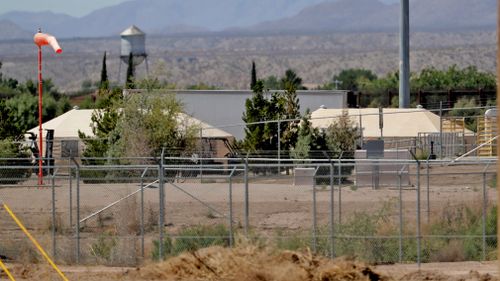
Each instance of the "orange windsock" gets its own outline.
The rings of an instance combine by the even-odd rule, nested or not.
[[[57,41],[55,37],[51,35],[39,32],[35,34],[34,39],[35,44],[40,47],[46,45],[50,45],[58,55],[63,52]]]

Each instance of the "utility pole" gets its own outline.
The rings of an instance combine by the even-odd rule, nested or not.
[[[410,53],[409,38],[409,0],[401,0],[400,30],[400,44],[399,81],[400,82],[399,89],[399,108],[408,108],[410,103],[410,89],[409,85],[410,65],[409,57]]]
[[[335,85],[335,89],[338,90],[339,85],[343,84],[342,83],[342,81],[340,81],[336,79],[336,80],[333,81],[333,82]]]

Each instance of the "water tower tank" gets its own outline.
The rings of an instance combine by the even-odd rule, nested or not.
[[[145,46],[145,33],[133,24],[132,26],[128,28],[121,33],[121,53],[120,58],[128,65],[129,54],[132,53],[133,57],[134,65],[138,65],[144,61],[147,56]]]

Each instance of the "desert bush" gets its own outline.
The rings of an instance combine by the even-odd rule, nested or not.
[[[28,152],[20,147],[20,145],[9,139],[0,140],[0,184],[16,184],[20,182],[24,181],[31,176],[32,172],[32,165],[29,156]],[[8,168],[5,166],[9,166]]]
[[[440,214],[427,224],[422,224],[422,234],[420,258],[422,262],[435,262],[478,261],[483,259],[482,230],[482,217],[481,208],[464,204],[457,206],[444,206]],[[375,212],[359,212],[348,218],[341,224],[335,224],[335,255],[353,257],[370,263],[379,264],[395,263],[399,261],[399,223],[393,218],[394,202],[389,202]],[[280,230],[276,232],[275,244],[278,249],[299,250],[312,247],[310,233],[305,231],[287,232]],[[416,261],[418,252],[416,235],[414,222],[406,221],[403,229],[402,252],[402,261]],[[486,259],[496,259],[495,252],[497,244],[496,235],[497,206],[488,209],[486,220]],[[318,231],[317,235],[316,254],[329,255],[331,249],[330,226],[321,226]]]
[[[93,243],[90,247],[90,248],[91,255],[100,260],[108,261],[111,259],[113,250],[117,244],[117,239],[115,236],[108,233],[102,233],[104,234],[100,234],[96,242]]]
[[[163,244],[163,257],[174,256],[186,251],[195,251],[199,249],[217,245],[222,246],[229,246],[229,231],[224,225],[220,225],[210,226],[199,225],[201,226],[188,227],[182,230],[176,235],[171,237],[165,237]],[[159,241],[154,240],[152,256],[154,260],[158,260],[159,256]]]

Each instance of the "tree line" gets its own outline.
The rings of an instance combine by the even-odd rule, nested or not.
[[[92,119],[94,137],[79,135],[86,145],[84,156],[91,157],[121,157],[157,155],[162,147],[169,147],[178,154],[193,151],[196,146],[194,132],[196,128],[187,125],[175,117],[183,113],[182,104],[173,96],[152,95],[152,90],[168,88],[172,85],[153,76],[140,80],[134,77],[133,56],[129,57],[126,88],[138,88],[145,89],[147,95],[123,97],[122,88],[116,85],[111,85],[108,79],[106,63],[106,53],[104,53],[101,72],[101,79],[95,99],[88,106],[95,109]],[[300,159],[310,157],[312,151],[329,151],[333,158],[341,151],[353,151],[357,137],[357,130],[346,115],[340,118],[326,130],[319,130],[311,126],[309,113],[301,116],[297,90],[305,89],[302,78],[293,70],[287,69],[282,77],[270,76],[258,80],[256,64],[252,63],[250,85],[254,95],[246,101],[242,120],[247,124],[245,128],[245,138],[237,143],[237,147],[249,152],[278,151],[278,141],[280,149],[294,158]],[[14,79],[3,77],[0,72],[0,95],[5,98],[0,101],[0,139],[19,139],[24,132],[38,124],[37,88],[35,83],[29,80],[22,84]],[[430,68],[411,75],[412,94],[419,90],[464,89],[496,89],[496,81],[494,75],[480,71],[473,66],[462,69],[454,66],[444,71]],[[340,89],[370,93],[371,106],[378,106],[389,91],[398,91],[398,72],[388,74],[380,78],[368,69],[347,69],[334,76],[331,82],[321,86],[320,89]],[[44,92],[43,122],[47,121],[70,109],[69,100],[57,90],[49,78],[43,82]]]

